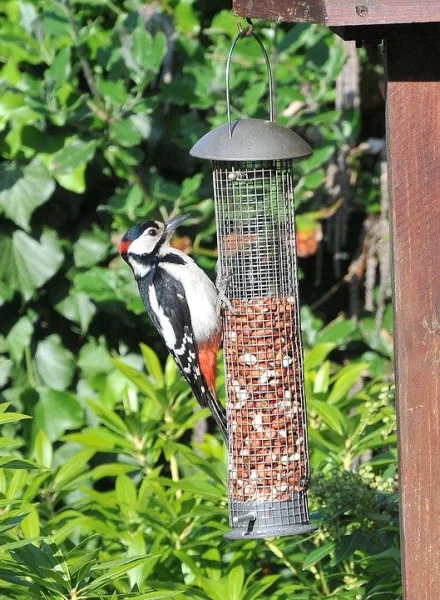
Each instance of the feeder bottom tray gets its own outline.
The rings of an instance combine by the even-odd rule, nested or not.
[[[316,530],[316,526],[309,524],[308,519],[307,496],[305,492],[293,493],[291,500],[285,501],[242,502],[230,501],[231,520],[232,530],[223,536],[227,539],[257,539],[302,534],[306,534]]]

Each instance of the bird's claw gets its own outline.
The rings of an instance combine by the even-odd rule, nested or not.
[[[234,307],[231,302],[226,295],[231,279],[231,275],[224,276],[218,273],[216,280],[216,286],[218,293],[217,303],[216,308],[217,315],[220,316],[221,312],[225,308],[235,315],[236,311]]]

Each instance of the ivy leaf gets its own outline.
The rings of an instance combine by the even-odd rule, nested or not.
[[[45,385],[56,390],[64,390],[69,386],[72,380],[75,366],[72,354],[62,345],[60,337],[54,334],[39,342],[35,356],[35,365],[38,373]]]
[[[54,155],[52,159],[52,170],[59,174],[66,174],[72,172],[78,167],[88,163],[93,158],[98,142],[94,140],[86,142],[78,139],[73,139],[61,150]]]
[[[93,267],[87,271],[75,274],[73,279],[74,279],[75,290],[86,292],[94,301],[98,302],[113,301],[118,299],[118,290],[117,290],[119,282],[114,272],[100,267]]]
[[[63,256],[56,233],[52,231],[46,231],[41,237],[39,242],[22,231],[15,231],[12,236],[0,236],[0,279],[4,280],[11,288],[21,293],[25,300],[29,300],[37,289],[41,287],[57,272],[63,261]]]
[[[43,430],[51,442],[55,441],[67,430],[80,428],[84,423],[84,410],[78,402],[74,394],[64,391],[41,388],[39,391],[40,398],[36,406],[33,422],[33,430],[36,432]]]
[[[67,319],[79,325],[83,334],[87,332],[90,323],[96,312],[96,307],[86,293],[78,292],[67,296],[54,306],[56,310]]]
[[[34,328],[30,320],[26,317],[21,317],[11,329],[7,337],[7,342],[8,340],[10,355],[16,363],[20,363],[24,350],[30,343]]]
[[[84,164],[77,167],[71,171],[67,173],[60,173],[56,171],[53,172],[54,177],[59,184],[64,188],[75,193],[80,194],[84,192],[86,188],[85,177],[86,165]]]
[[[10,360],[5,359],[5,357],[0,355],[0,386],[3,387],[7,382],[11,372],[13,364],[14,363]],[[2,439],[1,437],[0,440]]]
[[[13,164],[8,164],[0,166],[0,204],[3,208],[5,215],[15,223],[24,229],[28,231],[31,217],[34,211],[40,206],[49,200],[55,188],[55,183],[47,169],[38,159],[35,159],[25,167],[21,167]]]
[[[85,232],[80,237],[73,247],[74,262],[77,267],[90,267],[98,263],[106,257],[109,244],[107,237],[101,231],[101,234],[89,232]]]

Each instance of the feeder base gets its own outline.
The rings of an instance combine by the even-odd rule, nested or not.
[[[295,492],[289,501],[259,501],[239,502],[231,499],[229,505],[231,516],[230,523],[232,527],[231,531],[223,536],[227,539],[258,539],[310,533],[317,528],[313,525],[309,524],[308,519],[307,491]]]
[[[317,527],[310,524],[306,524],[302,525],[296,525],[284,527],[265,528],[264,531],[255,530],[248,532],[243,529],[234,529],[224,535],[224,538],[229,540],[242,539],[242,540],[249,539],[262,539],[274,537],[297,535],[304,535],[315,531]]]

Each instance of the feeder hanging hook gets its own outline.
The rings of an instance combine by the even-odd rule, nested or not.
[[[230,95],[230,66],[233,53],[236,45],[239,40],[244,37],[254,37],[261,49],[265,60],[267,70],[269,91],[269,120],[274,123],[274,90],[273,77],[269,58],[265,48],[259,36],[254,31],[254,26],[251,19],[246,19],[248,27],[243,30],[241,23],[237,23],[239,31],[231,46],[226,63],[226,93],[227,115],[229,131],[229,138],[232,138],[231,106]]]

